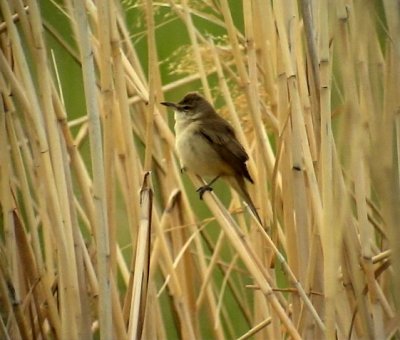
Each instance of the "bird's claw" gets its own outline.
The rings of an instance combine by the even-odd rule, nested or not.
[[[214,190],[213,189],[212,187],[208,185],[204,185],[204,186],[198,188],[198,189],[195,191],[199,193],[200,200],[204,199],[203,198],[204,193],[208,191],[210,192]]]

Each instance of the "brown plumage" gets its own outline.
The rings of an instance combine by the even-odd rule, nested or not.
[[[244,178],[254,184],[246,165],[246,162],[249,158],[245,150],[236,137],[232,125],[220,116],[219,116],[209,102],[196,92],[191,92],[186,95],[178,104],[167,102],[160,103],[166,106],[171,107],[175,110],[175,121],[176,147],[182,168],[191,171],[200,176],[211,176],[215,178],[208,184],[198,189],[201,198],[206,191],[212,191],[211,185],[219,178],[223,177],[240,195],[246,202],[260,223],[262,222],[246,188]]]

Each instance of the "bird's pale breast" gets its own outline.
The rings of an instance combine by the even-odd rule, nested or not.
[[[176,136],[176,148],[182,167],[198,175],[203,176],[230,175],[233,173],[231,168],[223,161],[211,145],[209,141],[200,134],[197,131],[195,122],[194,122],[185,126],[179,126],[179,123],[175,128],[177,132]]]

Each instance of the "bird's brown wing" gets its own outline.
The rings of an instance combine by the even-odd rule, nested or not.
[[[200,123],[199,132],[210,144],[222,159],[233,168],[238,175],[243,176],[252,183],[254,183],[249,173],[245,163],[249,158],[245,150],[236,137],[232,126],[226,121],[219,117],[215,119],[207,119],[207,125]]]

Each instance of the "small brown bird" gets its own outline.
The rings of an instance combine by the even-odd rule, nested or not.
[[[220,177],[224,178],[240,195],[248,205],[258,221],[262,224],[261,220],[246,188],[245,179],[252,183],[254,183],[247,169],[246,162],[249,158],[245,150],[236,137],[232,126],[224,119],[218,115],[210,103],[204,98],[196,92],[187,93],[179,103],[163,102],[161,104],[174,109],[175,115],[176,148],[181,164],[181,168],[192,172],[200,176],[209,176],[214,177],[208,184],[197,189],[201,200],[205,191],[212,191],[211,185]]]

